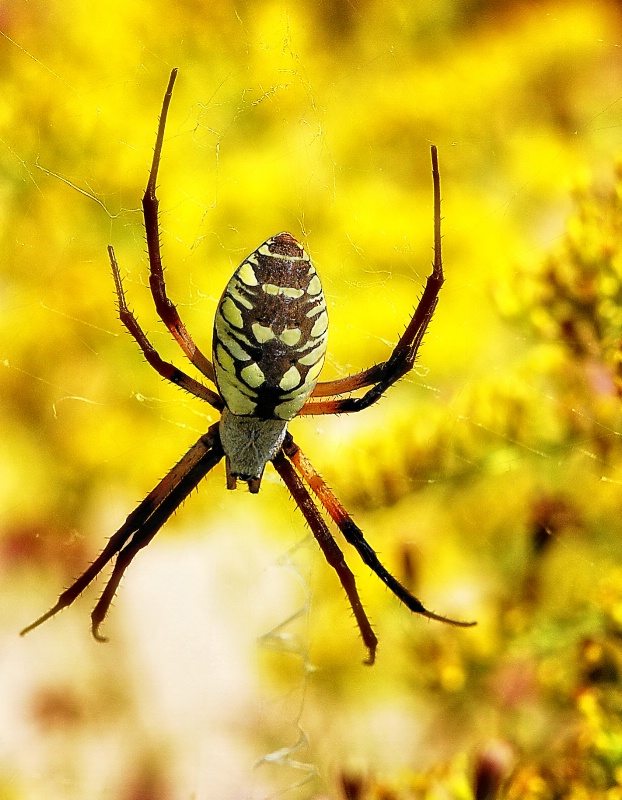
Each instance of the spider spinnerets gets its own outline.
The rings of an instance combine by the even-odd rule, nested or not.
[[[91,615],[93,637],[105,641],[99,630],[124,573],[137,553],[147,545],[198,484],[225,457],[228,489],[235,489],[237,480],[245,481],[253,494],[258,492],[266,463],[272,463],[306,519],[328,563],[335,570],[350,603],[368,655],[366,663],[373,664],[378,641],[362,605],[354,576],[310,492],[367,565],[412,612],[456,626],[468,627],[476,623],[451,619],[428,610],[385,568],[359,528],[294,441],[286,426],[295,416],[352,413],[362,410],[379,400],[385,391],[412,368],[420,345],[435,310],[444,279],[441,255],[440,181],[436,146],[431,148],[434,197],[434,263],[418,305],[402,336],[387,360],[349,377],[317,383],[326,352],[328,318],[320,279],[303,247],[287,232],[269,238],[240,264],[228,283],[216,310],[213,338],[213,364],[191,338],[166,290],[161,254],[156,186],[168,111],[177,74],[176,68],[171,74],[163,102],[149,178],[142,203],[149,260],[149,285],[158,315],[193,366],[217,388],[212,389],[160,357],[128,306],[114,250],[108,248],[121,321],[140,347],[147,361],[160,375],[221,412],[221,418],[207,430],[112,535],[102,552],[46,613],[22,630],[24,635],[70,605],[112,560],[115,566]]]

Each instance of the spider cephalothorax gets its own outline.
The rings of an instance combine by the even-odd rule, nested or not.
[[[328,319],[320,280],[303,247],[287,232],[271,237],[243,261],[229,281],[216,310],[213,340],[213,364],[196,346],[167,295],[161,258],[156,187],[167,115],[178,70],[173,70],[164,99],[149,180],[142,200],[150,268],[150,286],[157,313],[192,364],[217,390],[212,389],[160,358],[127,305],[114,250],[108,247],[121,320],[139,345],[149,364],[162,376],[223,413],[220,420],[208,429],[111,537],[101,554],[63,594],[52,608],[23,630],[25,634],[71,604],[113,558],[113,571],[91,615],[94,638],[105,641],[99,631],[124,572],[140,549],[144,548],[207,473],[225,456],[228,489],[236,488],[236,479],[246,481],[251,492],[258,493],[265,465],[271,461],[303,513],[329,564],[335,569],[349,600],[369,656],[366,663],[374,663],[377,639],[361,604],[354,577],[305,483],[363,561],[412,612],[463,628],[476,623],[453,620],[427,610],[381,563],[361,531],[296,444],[286,426],[295,416],[357,412],[377,401],[388,388],[412,368],[423,337],[435,309],[443,279],[440,225],[440,184],[436,147],[431,148],[434,195],[434,266],[413,316],[388,360],[349,377],[317,384],[326,351]],[[351,394],[369,386],[360,397]]]

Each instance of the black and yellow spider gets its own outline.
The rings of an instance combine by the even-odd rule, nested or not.
[[[165,93],[149,179],[142,202],[150,268],[150,287],[158,314],[191,363],[217,388],[210,389],[160,357],[128,308],[113,247],[108,248],[122,322],[139,345],[149,364],[162,376],[222,412],[221,419],[209,428],[125,521],[90,567],[63,593],[53,607],[21,632],[25,634],[71,604],[114,557],[113,571],[91,615],[93,637],[106,641],[99,631],[126,568],[141,548],[145,547],[206,474],[225,457],[227,489],[234,489],[238,479],[247,483],[251,493],[258,493],[265,465],[271,461],[306,518],[329,564],[335,569],[350,602],[368,653],[367,664],[374,663],[377,639],[362,606],[352,572],[304,482],[311,490],[363,561],[412,612],[465,628],[476,623],[453,620],[431,612],[385,569],[359,529],[288,433],[287,424],[296,416],[357,412],[376,402],[388,388],[412,368],[423,337],[435,309],[443,279],[440,225],[440,183],[436,147],[431,147],[434,196],[434,266],[414,315],[388,360],[352,376],[317,384],[326,349],[328,318],[320,279],[303,247],[287,232],[271,237],[243,261],[227,284],[216,311],[213,338],[213,362],[209,361],[193,341],[166,292],[160,249],[156,184],[168,111],[177,74],[174,68]],[[371,387],[361,396],[349,396],[363,387]]]

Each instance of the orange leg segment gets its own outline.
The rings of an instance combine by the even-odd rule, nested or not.
[[[394,577],[386,569],[380,562],[376,553],[365,539],[361,530],[354,522],[346,510],[329,488],[308,459],[288,434],[282,449],[293,464],[299,474],[309,485],[321,503],[349,543],[354,546],[363,561],[410,610],[431,619],[461,627],[471,627],[477,623],[456,620],[431,612]]]
[[[328,563],[335,569],[352,607],[364,644],[368,650],[368,658],[364,663],[371,666],[374,662],[376,650],[378,641],[364,610],[358,592],[354,576],[346,563],[342,552],[331,534],[318,509],[315,505],[308,491],[281,451],[273,460],[273,464],[305,517]]]

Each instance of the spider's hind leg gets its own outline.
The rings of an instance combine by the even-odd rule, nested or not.
[[[374,662],[376,649],[378,641],[362,605],[358,592],[354,576],[347,564],[341,550],[333,537],[307,489],[281,450],[273,460],[273,464],[305,517],[327,561],[335,570],[350,602],[356,620],[365,646],[368,650],[368,658],[364,663],[371,666]]]
[[[335,496],[288,433],[283,446],[283,450],[298,472],[309,485],[321,503],[349,543],[354,546],[363,561],[410,610],[434,620],[460,627],[471,627],[477,623],[473,621],[460,621],[431,612],[415,597],[382,565],[376,553],[366,540],[361,530],[354,522],[344,507]]]
[[[191,448],[155,488],[128,517],[125,522],[111,538],[101,554],[67,590],[61,594],[57,602],[51,609],[21,631],[21,635],[28,633],[73,603],[86,587],[94,580],[110,561],[116,558],[112,574],[92,614],[92,633],[98,641],[107,641],[99,632],[99,628],[109,608],[123,573],[138,551],[148,544],[164,524],[201,480],[224,456],[218,433],[218,426],[216,422]]]

